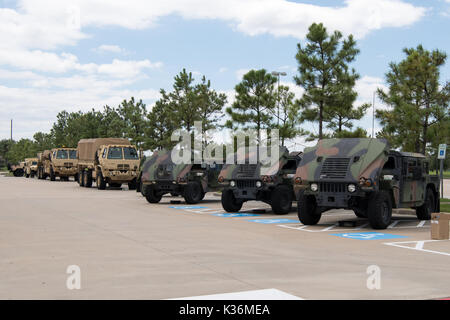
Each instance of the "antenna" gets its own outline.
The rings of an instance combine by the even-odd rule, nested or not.
[[[372,108],[373,106],[372,122],[372,138],[376,137],[374,135],[374,130],[375,114],[375,103],[376,95],[376,91],[374,91],[373,96],[373,103]]]

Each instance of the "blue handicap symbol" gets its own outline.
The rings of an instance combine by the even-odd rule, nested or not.
[[[444,150],[440,150],[440,156],[443,156],[444,154]]]
[[[253,222],[265,224],[272,224],[289,223],[299,223],[299,221],[298,220],[290,219],[256,219],[254,220],[249,220],[247,221]]]
[[[202,206],[169,206],[169,208],[176,209],[203,209],[208,207]]]
[[[260,216],[259,214],[241,213],[219,213],[217,214],[213,214],[214,216],[223,217],[231,217],[229,218],[238,217],[247,217]]]
[[[371,240],[390,239],[402,238],[406,238],[408,237],[404,236],[389,234],[377,232],[362,232],[358,233],[345,233],[331,234],[331,235],[345,238],[361,240]]]

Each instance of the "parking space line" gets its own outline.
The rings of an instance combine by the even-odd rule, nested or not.
[[[423,252],[425,252],[432,253],[446,256],[450,256],[450,253],[433,250],[424,249],[423,246],[424,248],[425,243],[433,242],[450,241],[448,240],[422,240],[418,241],[413,241],[397,242],[383,243],[386,245],[391,246]],[[408,246],[404,244],[415,244],[415,246]]]

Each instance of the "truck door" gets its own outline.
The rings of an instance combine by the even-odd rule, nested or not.
[[[222,169],[223,165],[224,164],[218,164],[214,163],[209,165],[208,176],[208,184],[213,188],[215,188],[219,186],[218,179],[218,177]]]
[[[402,202],[411,204],[418,201],[422,201],[424,196],[423,187],[422,188],[423,172],[422,163],[421,159],[408,157],[404,157],[402,164]]]

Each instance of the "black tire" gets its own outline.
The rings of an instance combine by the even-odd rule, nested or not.
[[[233,191],[228,189],[224,189],[222,192],[221,200],[223,209],[228,212],[234,213],[240,211],[243,205],[243,201],[237,200],[234,195]]]
[[[55,181],[56,178],[54,172],[53,168],[51,166],[50,171],[50,181]]]
[[[187,204],[195,204],[199,202],[200,202],[203,197],[203,193],[202,186],[197,182],[189,182],[185,187],[183,196]]]
[[[106,188],[107,183],[105,179],[104,179],[101,171],[100,170],[97,174],[96,181],[96,185],[98,190],[105,190]]]
[[[427,188],[425,196],[425,200],[423,205],[419,207],[416,208],[416,215],[419,220],[430,220],[431,218],[431,213],[435,212],[435,197],[433,191],[429,188]]]
[[[27,178],[29,178],[30,175],[26,173],[25,176]]]
[[[78,182],[80,187],[84,187],[84,171],[80,171],[78,175],[79,179]]]
[[[143,194],[141,195],[145,197],[146,195],[146,191],[148,187],[149,186],[144,185],[141,180],[140,185],[140,193]]]
[[[390,197],[388,193],[384,191],[378,191],[380,192],[375,192],[370,196],[368,208],[368,217],[370,225],[373,229],[386,229],[391,222],[392,214],[392,206]]]
[[[78,173],[74,175],[74,181],[76,182],[80,181],[78,180],[79,174]]]
[[[297,206],[298,216],[301,223],[305,225],[316,225],[320,220],[322,213],[318,207],[314,196],[310,196],[306,195],[302,192],[300,192]]]
[[[291,211],[292,207],[293,194],[291,188],[285,185],[280,185],[275,188],[271,193],[271,201],[270,203],[274,214],[281,215],[287,214]]]
[[[92,177],[92,173],[89,169],[88,171],[85,171],[84,174],[85,179],[84,182],[84,186],[87,188],[91,188],[92,186],[93,181]]]
[[[31,172],[30,177],[32,178],[36,177],[35,176],[34,172]]]
[[[137,184],[136,179],[133,179],[132,181],[128,183],[128,186],[129,190],[133,190],[137,189]]]
[[[161,201],[162,197],[162,195],[157,194],[157,193],[153,186],[148,186],[146,189],[145,197],[148,202],[151,203],[158,203]]]

